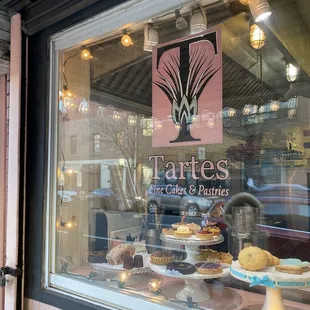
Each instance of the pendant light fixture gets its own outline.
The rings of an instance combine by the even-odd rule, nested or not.
[[[190,24],[191,34],[196,34],[205,31],[207,28],[207,19],[206,15],[204,11],[201,7],[199,7],[192,12],[190,20]]]
[[[93,58],[93,57],[89,48],[85,46],[82,46],[81,49],[81,58],[85,60],[88,60]]]
[[[177,9],[175,11],[176,18],[176,22],[175,23],[176,27],[178,30],[182,30],[186,29],[188,25],[187,20],[183,17],[181,16],[180,11],[181,10]]]
[[[299,73],[299,68],[290,63],[287,63],[286,68],[286,75],[287,79],[289,82],[293,82],[296,81],[297,78]]]
[[[272,14],[272,12],[269,5],[267,0],[250,0],[249,5],[250,10],[253,16],[255,22],[260,22],[265,20],[271,16]]]
[[[265,34],[258,25],[254,23],[250,23],[250,40],[251,46],[255,49],[261,49],[266,43],[266,41],[267,39]]]
[[[123,46],[128,47],[134,44],[133,43],[133,42],[130,36],[127,31],[127,30],[126,28],[123,32],[123,35],[121,39],[121,42]]]
[[[69,89],[67,85],[64,85],[63,88],[64,92],[63,93],[65,98],[73,98],[73,92]]]
[[[144,27],[144,51],[152,52],[152,48],[158,44],[159,40],[159,35],[157,29],[156,29],[151,25],[153,24],[146,24]]]

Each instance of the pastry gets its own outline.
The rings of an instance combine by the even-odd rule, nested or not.
[[[196,233],[196,237],[203,240],[212,240],[214,236],[213,232],[202,230],[201,230]]]
[[[201,227],[197,224],[193,223],[188,223],[190,224],[186,224],[186,228],[187,226],[192,233],[192,235],[195,235],[200,229],[201,231]]]
[[[133,257],[128,255],[124,257],[124,259],[123,268],[128,270],[133,269],[134,265]]]
[[[204,250],[200,250],[199,260],[202,260],[207,262],[223,264],[231,265],[232,264],[233,258],[231,254],[230,253],[220,252],[215,251],[213,250],[208,249]]]
[[[173,254],[175,255],[175,259],[177,260],[181,260],[181,261],[186,259],[187,258],[187,254],[186,251],[181,251],[173,250]]]
[[[141,255],[135,255],[134,258],[134,264],[133,262],[134,268],[142,268],[144,265],[143,260],[143,256]]]
[[[253,271],[257,271],[263,269],[267,266],[268,262],[268,258],[264,251],[258,247],[250,246],[240,251],[238,258],[240,265],[246,270]]]
[[[275,267],[275,270],[282,273],[294,274],[298,275],[302,275],[303,271],[301,267],[296,266],[284,265],[279,265]]]
[[[278,258],[274,256],[269,252],[265,250],[263,250],[264,252],[267,256],[267,262],[268,260],[267,266],[272,266],[279,265],[279,263],[280,263]]]
[[[202,262],[195,264],[196,270],[197,272],[201,274],[208,275],[218,274],[223,272],[223,269],[221,265],[216,263]]]
[[[267,256],[267,266],[273,266],[273,255],[269,252],[265,250],[263,250],[264,252]]]
[[[192,233],[187,226],[181,226],[174,232],[174,236],[177,238],[190,238],[192,234]]]
[[[175,256],[172,251],[157,251],[153,253],[152,253],[150,257],[151,261],[151,263],[159,265],[166,265],[169,263],[174,262],[175,258]]]
[[[133,245],[129,244],[124,244],[124,243],[117,246],[108,252],[106,258],[109,264],[114,265],[123,264],[125,256],[133,256],[135,253],[135,249]]]
[[[106,254],[107,256],[107,251],[94,251],[96,252],[91,252],[88,257],[88,262],[91,263],[107,263]]]
[[[177,229],[181,226],[186,226],[186,223],[182,222],[180,222],[170,225],[173,227],[171,228]]]
[[[163,234],[166,235],[174,235],[174,233],[176,229],[172,228],[163,228],[162,231]]]
[[[166,269],[167,270],[171,271],[175,271],[179,272],[184,275],[187,275],[195,273],[196,270],[194,265],[190,264],[191,263],[174,262],[172,263],[167,264]]]
[[[205,231],[208,231],[213,233],[215,237],[216,236],[219,236],[220,234],[220,229],[218,227],[214,226],[208,226],[202,229]]]
[[[272,266],[275,266],[280,264],[280,259],[278,257],[274,256],[272,256]]]

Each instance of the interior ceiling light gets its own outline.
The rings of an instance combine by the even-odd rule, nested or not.
[[[206,15],[204,11],[200,6],[199,8],[194,10],[191,16],[190,20],[190,24],[191,34],[196,34],[205,31],[207,28],[207,19]]]
[[[152,52],[152,48],[158,44],[159,40],[159,35],[157,29],[156,29],[150,24],[146,24],[144,28],[144,51]]]
[[[269,5],[267,0],[250,0],[249,5],[249,7],[255,21],[256,22],[260,22],[268,18],[272,15],[272,12]]]
[[[82,46],[81,49],[81,58],[85,60],[88,60],[93,58],[93,57],[89,48],[85,46]]]
[[[71,98],[73,97],[73,95],[72,91],[70,91],[67,85],[65,85],[63,86],[64,92],[63,91],[64,97]]]
[[[296,81],[297,77],[298,77],[299,71],[298,67],[297,67],[290,63],[287,63],[286,68],[286,75],[287,79],[289,82],[293,82]]]
[[[121,39],[121,42],[123,46],[128,47],[134,44],[133,43],[133,42],[126,29],[125,31],[124,29],[123,34],[123,35]]]
[[[180,11],[181,10],[177,9],[175,11],[176,18],[176,22],[175,23],[176,27],[178,30],[182,30],[186,29],[188,25],[187,20],[183,17],[181,16]]]
[[[266,43],[266,36],[264,32],[259,28],[257,24],[250,24],[250,42],[252,47],[256,49],[261,49]]]

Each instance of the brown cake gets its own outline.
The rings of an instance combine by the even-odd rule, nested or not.
[[[124,257],[124,259],[123,268],[128,270],[133,269],[134,265],[134,261],[132,257],[132,256],[127,255],[127,256]]]
[[[143,261],[143,256],[141,255],[135,255],[134,258],[134,264],[133,262],[134,268],[142,268],[144,266]]]
[[[125,256],[133,256],[135,253],[135,249],[133,245],[124,243],[117,246],[110,250],[107,255],[106,258],[109,264],[114,265],[123,264]]]

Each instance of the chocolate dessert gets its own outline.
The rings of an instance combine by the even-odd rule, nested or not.
[[[143,263],[143,259],[142,255],[135,255],[134,258],[134,268],[141,268],[145,265]]]
[[[176,260],[178,260],[182,261],[186,259],[187,258],[187,254],[186,251],[180,251],[174,250],[173,253],[175,256]]]
[[[194,265],[190,264],[191,263],[174,262],[172,263],[167,264],[166,269],[166,270],[170,270],[170,271],[174,270],[179,272],[184,275],[187,275],[195,273],[196,270]]]
[[[128,255],[127,254],[124,258],[123,268],[127,269],[128,270],[133,269],[134,265],[133,257]]]
[[[94,251],[96,252],[91,252],[88,257],[88,262],[91,263],[107,263],[106,254],[107,256],[107,251]]]

